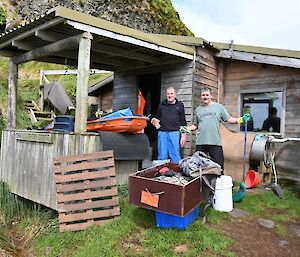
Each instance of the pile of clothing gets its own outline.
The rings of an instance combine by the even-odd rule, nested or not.
[[[208,155],[200,151],[196,151],[193,155],[180,160],[179,164],[181,169],[182,169],[183,174],[187,176],[193,177],[193,178],[201,176],[204,174],[210,174],[219,176],[220,175],[222,170],[220,165],[219,164],[214,162],[210,159]]]

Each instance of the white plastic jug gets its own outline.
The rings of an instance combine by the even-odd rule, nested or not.
[[[213,204],[213,208],[219,211],[228,212],[232,211],[233,209],[232,189],[233,183],[232,184],[232,180],[231,176],[223,175],[216,179],[216,181],[215,192]]]

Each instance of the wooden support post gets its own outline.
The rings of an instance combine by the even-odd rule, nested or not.
[[[91,33],[86,32],[83,35],[79,43],[78,60],[77,88],[76,97],[75,125],[75,132],[85,132],[87,125],[87,113],[88,107],[87,109],[88,100],[87,102],[88,96],[88,85],[90,66],[90,53],[92,36]]]
[[[8,122],[8,127],[11,128],[16,128],[16,110],[17,94],[18,74],[18,65],[11,60],[10,61],[9,71],[8,86],[8,108],[7,112]]]
[[[38,105],[41,111],[45,110],[44,109],[44,83],[43,79],[44,75],[43,70],[40,70],[39,88],[39,96]]]

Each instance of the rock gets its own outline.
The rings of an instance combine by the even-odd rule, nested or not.
[[[296,224],[290,224],[288,227],[289,232],[297,236],[298,237],[300,237],[300,225]]]
[[[235,218],[239,218],[248,216],[249,214],[248,212],[240,209],[234,209],[233,211],[229,212],[229,215]]]
[[[266,228],[270,228],[270,229],[275,227],[275,225],[274,221],[266,219],[259,218],[257,221],[260,225]]]
[[[284,240],[280,240],[279,239],[278,244],[280,247],[284,247],[284,246],[288,245],[288,241]]]

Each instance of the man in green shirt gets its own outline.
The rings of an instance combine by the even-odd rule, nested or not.
[[[222,170],[222,174],[224,174],[223,170],[224,168],[224,157],[221,140],[220,129],[220,125],[221,121],[228,122],[234,124],[240,124],[244,122],[243,117],[235,118],[230,115],[223,105],[212,101],[213,96],[210,88],[201,88],[200,95],[201,101],[201,105],[196,108],[195,113],[194,124],[188,129],[193,130],[197,129],[196,136],[196,150],[201,151],[209,155],[213,161],[217,163],[221,166]]]

